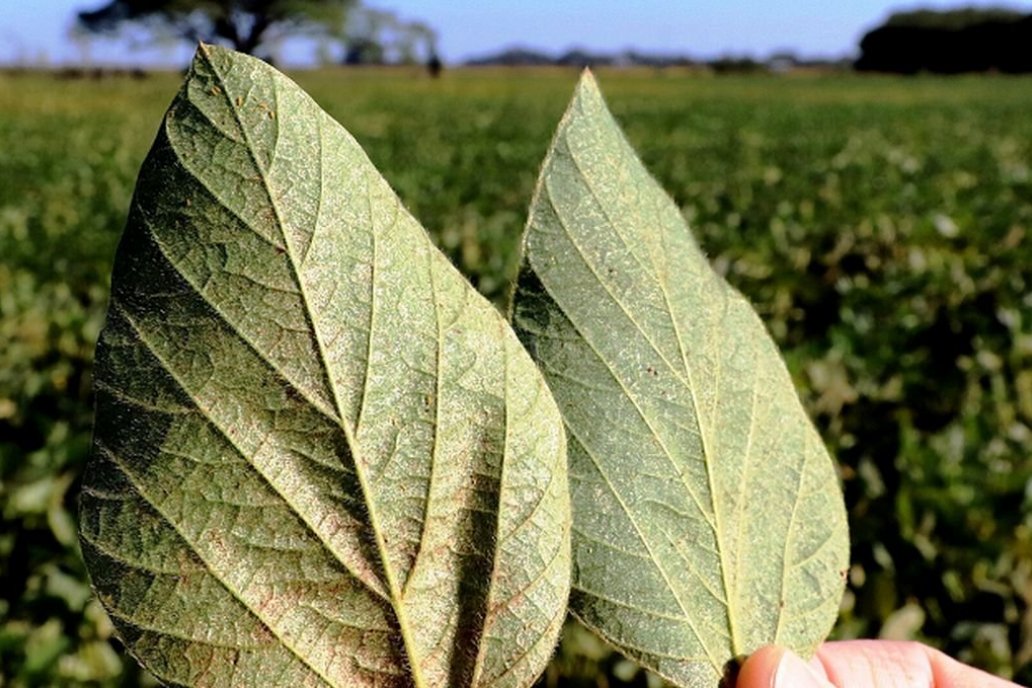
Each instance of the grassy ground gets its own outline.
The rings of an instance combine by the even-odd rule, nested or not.
[[[808,407],[841,465],[851,521],[854,563],[837,635],[920,638],[997,673],[1032,679],[1032,373],[1032,80],[1015,78],[904,79],[840,76],[712,78],[670,71],[600,72],[601,86],[641,157],[682,207],[716,266],[754,302],[783,349]],[[137,685],[143,680],[122,653],[85,582],[75,543],[75,499],[90,433],[90,362],[107,295],[107,276],[137,170],[180,79],[170,73],[141,80],[62,81],[42,75],[0,76],[0,686]],[[299,82],[353,133],[417,217],[480,290],[501,305],[516,262],[516,244],[541,159],[577,77],[573,70],[452,71],[436,82],[416,72],[372,70],[299,73]],[[644,685],[646,678],[574,627],[544,680],[549,684]]]

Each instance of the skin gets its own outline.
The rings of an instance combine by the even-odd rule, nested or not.
[[[960,663],[944,654],[920,643],[870,640],[856,640],[824,643],[808,663],[786,649],[774,646],[763,647],[749,657],[741,668],[736,688],[1018,688],[1017,684],[1001,679]]]

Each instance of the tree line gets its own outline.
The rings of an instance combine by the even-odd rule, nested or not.
[[[306,36],[320,41],[324,62],[340,61],[347,64],[424,63],[440,69],[436,32],[422,20],[402,20],[393,13],[364,6],[360,0],[108,0],[97,9],[78,13],[78,28],[87,33],[144,35],[152,39],[179,39],[227,44],[237,50],[269,59],[276,44],[289,37]],[[923,10],[896,13],[861,38],[859,58],[852,64],[857,70],[911,74],[926,72],[947,74],[992,71],[1011,73],[1032,72],[1032,15],[1006,8],[965,8],[945,11]],[[840,66],[836,61],[817,61],[812,66],[796,59],[774,59],[765,63],[746,58],[724,58],[701,63],[686,56],[651,56],[631,51],[615,55],[592,54],[575,50],[558,57],[526,49],[510,49],[469,62],[473,64],[541,64],[679,66],[705,64],[717,72],[752,71],[810,66],[828,68]]]
[[[219,43],[268,60],[273,56],[274,46],[288,38],[307,37],[318,41],[322,51],[337,55],[331,59],[350,64],[432,62],[437,59],[437,33],[423,21],[401,19],[394,13],[365,6],[357,0],[109,0],[99,8],[77,13],[77,29],[85,34],[126,35],[156,40]],[[336,53],[326,49],[331,45],[338,49]]]
[[[860,42],[861,55],[855,64],[856,70],[912,74],[923,72],[946,74],[995,71],[1006,73],[1032,72],[1032,15],[1012,10],[995,8],[967,8],[950,11],[921,10],[893,14],[884,24],[867,33]]]

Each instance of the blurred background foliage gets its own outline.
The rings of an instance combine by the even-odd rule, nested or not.
[[[1032,231],[1032,86],[1027,77],[898,78],[816,75],[707,77],[675,70],[603,70],[599,79],[615,113],[651,171],[678,202],[715,266],[754,303],[784,352],[805,403],[841,467],[852,533],[853,562],[836,637],[914,638],[1018,682],[1032,682]],[[178,75],[58,81],[36,73],[0,77],[0,686],[134,686],[151,684],[119,644],[87,584],[75,535],[78,479],[88,453],[91,424],[90,367],[108,293],[108,274],[137,171],[178,83]],[[541,160],[576,79],[574,70],[454,70],[435,81],[405,69],[298,73],[301,84],[352,132],[438,244],[485,295],[504,308],[526,210]],[[660,686],[572,623],[541,686]]]

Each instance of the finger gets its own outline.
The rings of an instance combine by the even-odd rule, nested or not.
[[[1015,684],[962,664],[938,651],[918,643],[881,641],[844,641],[823,644],[809,664],[784,648],[770,646],[760,649],[747,659],[739,673],[737,688],[1019,688]]]
[[[903,642],[858,640],[826,643],[819,648],[815,658],[821,665],[830,682],[839,688],[989,688],[1018,688],[1015,684],[962,664],[938,651],[916,642]]]
[[[798,655],[783,648],[775,646],[767,646],[753,653],[745,662],[739,672],[736,688],[835,688],[826,679],[820,665],[815,661],[808,665]]]

